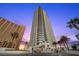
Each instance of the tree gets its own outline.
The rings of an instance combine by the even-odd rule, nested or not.
[[[13,32],[12,34],[11,32],[12,42],[15,38],[16,40],[19,36],[19,33],[17,32]],[[18,47],[18,46],[19,45],[15,46]],[[12,43],[11,42],[11,44],[12,44]],[[16,49],[17,49],[17,48],[16,47]]]
[[[71,46],[73,50],[77,50],[77,46],[75,45],[73,45]]]
[[[67,21],[68,26],[67,27],[71,28],[69,29],[76,28],[78,31],[79,29],[79,25],[78,27],[79,23],[79,18],[75,18],[71,19],[68,23]]]
[[[66,36],[61,36],[60,40],[64,45],[65,46],[66,44],[67,48],[68,50],[69,48],[67,43],[69,40],[70,39]]]
[[[55,42],[51,43],[55,46],[56,49],[57,42]]]
[[[62,41],[59,40],[57,43],[60,45],[60,49],[61,47]]]
[[[19,38],[17,37],[19,37],[19,33],[17,32],[13,32],[12,34],[11,32],[12,40]]]

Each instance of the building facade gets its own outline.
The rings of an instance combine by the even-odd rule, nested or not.
[[[25,27],[14,23],[6,20],[7,19],[1,18],[0,19],[0,47],[13,48],[18,49],[20,42],[22,39],[24,33]]]
[[[52,46],[52,43],[55,42],[55,37],[51,27],[50,23],[48,19],[48,17],[45,12],[41,7],[38,7],[38,8],[35,13],[34,15],[34,19],[33,20],[31,33],[30,42],[30,46],[34,47],[38,46],[43,47]]]

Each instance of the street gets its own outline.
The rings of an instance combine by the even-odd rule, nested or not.
[[[0,56],[79,56],[78,52],[79,54],[79,51],[66,51],[55,53],[57,52],[47,53],[43,53],[39,54],[35,53],[29,53],[25,51],[1,51],[0,54]],[[73,52],[74,52],[74,53],[73,54]],[[76,54],[76,52],[77,52],[77,53]]]

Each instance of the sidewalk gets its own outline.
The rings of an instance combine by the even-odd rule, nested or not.
[[[79,51],[71,50],[67,51],[66,52],[66,53],[71,54],[79,55]]]

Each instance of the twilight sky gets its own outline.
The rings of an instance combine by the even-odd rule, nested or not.
[[[66,27],[68,25],[66,23],[71,19],[77,17],[79,17],[79,4],[52,4],[54,3],[50,4],[32,4],[34,3],[30,4],[26,3],[28,4],[20,4],[16,3],[18,4],[0,4],[0,17],[6,18],[6,19],[11,21],[17,24],[24,25],[26,28],[23,38],[23,41],[29,41],[31,28],[32,26],[32,24],[34,13],[38,7],[39,6],[41,6],[47,14],[50,22],[51,22],[52,28],[54,32],[56,39],[59,40],[59,38],[63,35],[65,35],[71,38],[71,40],[76,40],[76,39],[74,35],[75,34],[77,34],[79,32],[75,29],[70,29]]]

